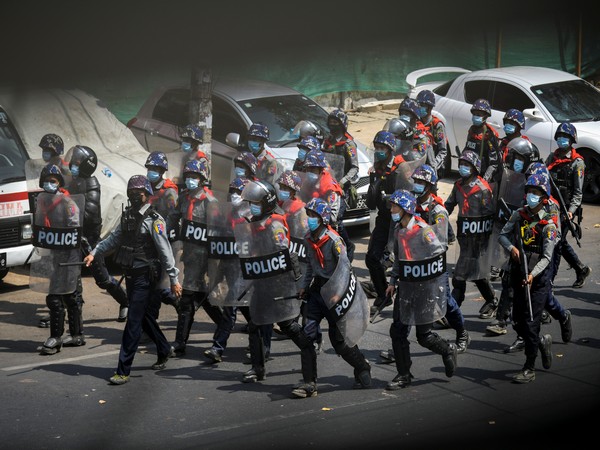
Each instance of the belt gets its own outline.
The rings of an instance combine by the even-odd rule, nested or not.
[[[129,268],[125,269],[124,271],[124,275],[129,277],[132,276],[136,276],[144,274],[149,272],[150,268],[150,266],[141,266],[143,267]]]

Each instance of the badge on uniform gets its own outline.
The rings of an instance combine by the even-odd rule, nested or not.
[[[331,191],[327,197],[327,202],[331,205],[335,202],[336,198],[336,193],[332,191]]]
[[[341,240],[336,240],[334,247],[337,253],[340,254],[341,254],[342,251]]]
[[[427,243],[431,243],[435,241],[436,239],[436,235],[433,229],[429,228],[424,231],[424,238]]]
[[[557,230],[555,227],[551,227],[553,228],[548,229],[547,234],[548,239],[551,241],[555,241],[557,237]]]
[[[287,239],[286,234],[283,228],[278,228],[274,230],[274,237],[277,243],[281,244],[285,244]]]
[[[165,226],[164,222],[160,221],[155,221],[154,223],[154,227],[155,231],[158,235],[162,235],[165,234]]]

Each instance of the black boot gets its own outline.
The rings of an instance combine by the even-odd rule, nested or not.
[[[352,388],[358,389],[371,387],[371,367],[359,349],[357,345],[353,347],[345,347],[348,349],[341,353],[342,358],[354,368],[354,378],[355,382]]]
[[[68,317],[69,335],[63,341],[63,346],[70,347],[82,346],[86,344],[83,332],[82,301],[69,304],[67,311]]]
[[[547,370],[551,368],[553,357],[551,347],[552,339],[550,334],[545,334],[539,338],[538,346],[541,356],[543,368]]]
[[[455,343],[457,348],[458,353],[464,353],[470,343],[471,339],[469,334],[467,330],[463,328],[461,329],[463,330],[457,330],[456,333],[456,339]]]
[[[443,363],[445,367],[445,373],[448,378],[452,377],[457,366],[457,346],[453,343],[449,343],[443,339],[436,333],[430,332],[425,336],[420,338],[417,336],[421,345],[435,353],[442,355]]]
[[[525,346],[524,341],[520,336],[517,336],[516,340],[509,346],[508,346],[504,349],[504,353],[512,353],[516,352],[523,351]]]
[[[185,354],[186,346],[189,336],[194,317],[194,313],[193,309],[189,308],[186,310],[182,310],[178,315],[178,319],[177,323],[175,341],[172,347],[175,355],[180,356]]]
[[[583,266],[582,264],[582,267],[576,268],[577,273],[577,277],[575,283],[571,286],[574,288],[579,288],[583,287],[584,284],[587,277],[591,274],[592,270],[589,266]]]
[[[398,373],[392,381],[387,384],[386,390],[396,390],[408,387],[410,385],[412,376],[410,373],[410,368],[412,364],[410,353],[410,348],[408,344],[403,345],[400,343],[393,343],[395,360]]]

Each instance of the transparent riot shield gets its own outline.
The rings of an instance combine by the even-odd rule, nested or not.
[[[61,193],[51,194],[42,192],[37,195],[36,208],[33,218],[33,237],[32,242],[36,256],[30,266],[30,287],[33,291],[48,294],[68,294],[75,291],[81,270],[82,255],[80,250],[85,199],[84,195],[65,195]]]
[[[266,181],[274,185],[276,181],[285,170],[284,165],[280,163],[274,159],[265,158],[260,160],[258,166],[256,176],[258,179]]]
[[[307,217],[303,202],[297,199],[285,201],[282,206],[290,232],[290,252],[297,255],[301,270],[303,275],[306,271],[306,266],[308,262],[307,256],[306,243],[304,238],[308,232]],[[298,288],[300,288],[301,278],[298,281]]]
[[[412,191],[414,184],[412,177],[412,175],[416,169],[425,163],[426,156],[422,156],[422,157],[416,160],[406,160],[397,167],[396,172],[396,184],[395,189],[404,189],[410,191]]]
[[[282,223],[278,220],[267,219],[262,221],[239,224],[234,228],[234,232],[239,251],[240,265],[243,278],[249,281],[249,289],[242,295],[250,295],[250,312],[253,322],[258,325],[269,324],[298,317],[300,310],[300,302],[296,295],[295,278],[288,246],[286,231]]]
[[[308,176],[306,172],[297,172],[301,178],[302,182],[300,192],[296,194],[302,201],[306,203],[315,197],[319,197],[318,190],[319,178],[314,179]]]
[[[402,323],[409,325],[418,325],[431,323],[445,316],[446,310],[449,285],[449,279],[446,262],[448,222],[444,221],[434,225],[415,228],[410,230],[403,228],[396,230],[396,239],[398,243],[398,252],[399,274],[396,300],[398,304],[399,318]]]
[[[321,288],[320,293],[347,345],[352,347],[358,343],[367,328],[369,316],[369,307],[367,297],[353,270],[344,250],[339,258],[337,266],[334,272],[330,278]]]
[[[234,228],[237,224],[247,222],[240,215],[240,211],[229,202],[213,202],[208,205],[207,214],[208,236],[208,277],[210,281],[209,290],[209,300],[211,304],[218,306],[248,306],[252,295],[241,295],[249,288],[249,281],[243,278],[241,271],[238,246],[235,240]]]
[[[344,176],[345,160],[343,156],[327,151],[323,151],[324,156],[327,163],[329,167],[329,170],[332,176],[338,181]]]
[[[458,215],[457,222],[456,234],[459,245],[459,251],[456,252],[456,260],[453,277],[459,280],[472,281],[489,277],[494,254],[491,239],[494,221],[494,215],[467,215],[463,216]]]

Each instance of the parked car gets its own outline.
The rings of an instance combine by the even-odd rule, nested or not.
[[[453,67],[440,67],[418,70],[407,75],[406,80],[410,87],[409,96],[414,99],[419,91],[425,89],[432,90],[436,97],[435,113],[445,122],[448,138],[451,170],[456,170],[459,152],[464,148],[468,128],[471,123],[470,109],[473,102],[481,97],[489,100],[492,108],[492,115],[488,122],[497,129],[502,138],[503,116],[508,109],[515,108],[523,112],[526,120],[523,132],[538,147],[544,159],[557,147],[553,136],[560,122],[572,122],[577,129],[578,141],[575,146],[585,159],[586,166],[584,186],[584,201],[594,203],[600,202],[600,90],[577,76],[558,70],[540,67],[516,66],[472,71]],[[454,73],[454,77],[448,81],[417,83],[420,78],[438,76],[442,74]]]
[[[302,120],[309,120],[326,132],[328,112],[314,101],[294,89],[270,82],[244,79],[220,79],[212,85],[212,123],[211,162],[212,188],[219,194],[226,193],[231,177],[234,158],[238,152],[236,148],[228,144],[226,138],[229,133],[237,133],[243,140],[251,123],[262,122],[270,128],[270,139],[267,143],[268,148],[283,165],[290,168],[297,155],[298,137],[291,134],[295,125]],[[164,151],[169,159],[171,176],[175,176],[178,167],[171,170],[171,155],[179,151],[181,128],[189,123],[189,113],[190,91],[189,86],[164,86],[156,89],[144,103],[135,117],[130,120],[127,125],[143,146],[149,151]],[[358,207],[346,211],[344,222],[347,226],[368,224],[370,216],[365,200],[368,184],[368,170],[371,165],[363,144],[357,143],[359,147],[359,178],[356,185],[359,196]]]
[[[37,188],[37,180],[26,180],[25,166],[32,160],[38,160],[42,168],[40,141],[42,136],[48,133],[58,134],[64,141],[65,153],[75,144],[90,146],[96,153],[99,161],[98,168],[94,174],[98,178],[102,188],[101,205],[103,221],[102,237],[106,236],[119,220],[122,205],[127,203],[126,190],[127,181],[132,174],[146,174],[145,162],[147,153],[127,127],[122,123],[94,97],[80,90],[64,90],[60,89],[34,90],[13,89],[0,92],[0,279],[7,274],[9,268],[32,262],[32,236],[30,203],[28,199],[28,185]]]

